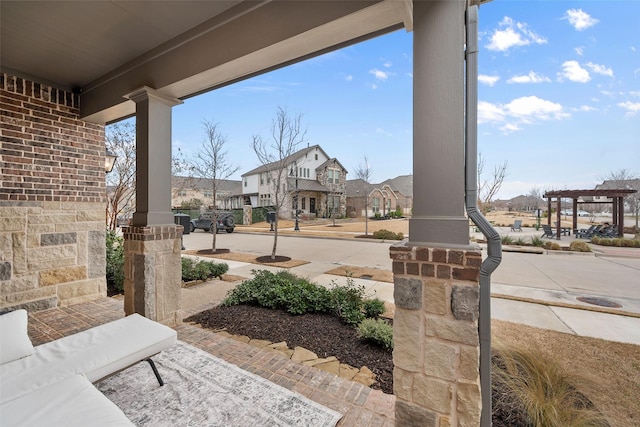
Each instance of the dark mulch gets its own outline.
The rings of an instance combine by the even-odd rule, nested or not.
[[[271,263],[286,262],[291,261],[291,257],[277,255],[273,258],[269,255],[264,255],[266,256],[261,256],[256,258],[257,262],[266,264]]]
[[[205,255],[225,254],[230,252],[230,249],[218,249],[214,250],[210,249],[202,249],[204,250],[198,250],[196,254]]]
[[[299,346],[314,352],[321,358],[335,356],[340,362],[359,368],[366,365],[376,376],[377,382],[371,387],[389,394],[393,394],[393,369],[392,352],[359,340],[356,329],[341,322],[337,317],[327,314],[316,313],[292,316],[283,311],[245,305],[223,306],[199,313],[184,320],[198,323],[207,328],[216,329],[225,328],[231,334],[248,336],[253,339],[263,339],[275,342],[286,341],[290,349]]]

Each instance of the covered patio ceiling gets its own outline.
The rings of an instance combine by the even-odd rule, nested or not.
[[[32,79],[81,94],[81,116],[85,120],[101,123],[109,123],[135,114],[135,103],[122,97],[143,86],[148,86],[169,97],[184,99],[248,77],[404,27],[410,30],[412,26],[412,1],[403,0],[320,1],[315,0],[295,1],[123,1],[119,0],[80,2],[74,1],[18,1],[4,0],[0,2],[1,30],[1,71]]]

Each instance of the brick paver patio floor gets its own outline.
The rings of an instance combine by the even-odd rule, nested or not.
[[[175,328],[179,339],[262,377],[326,406],[343,414],[337,426],[394,426],[395,397],[318,369],[297,363],[281,355],[230,339],[195,325],[181,324]],[[123,317],[124,313],[122,300],[111,298],[102,298],[90,302],[33,313],[29,315],[29,334],[35,346],[68,335]],[[191,310],[185,317],[195,311]]]

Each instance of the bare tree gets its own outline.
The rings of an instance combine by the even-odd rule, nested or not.
[[[227,157],[227,152],[223,149],[227,143],[227,137],[220,132],[217,124],[205,119],[202,123],[204,128],[205,138],[200,149],[195,156],[190,162],[190,169],[196,176],[210,180],[211,184],[213,212],[212,217],[212,252],[216,251],[217,223],[218,217],[217,200],[217,193],[220,188],[221,182],[226,179],[239,170],[239,166],[230,163]]]
[[[483,210],[487,210],[496,195],[499,191],[504,181],[504,179],[507,175],[508,163],[507,161],[500,165],[496,165],[490,179],[483,179],[484,159],[480,151],[478,154],[478,164],[477,168],[478,176],[478,199],[479,204]]]
[[[372,174],[372,169],[370,168],[368,160],[366,154],[363,159],[363,163],[360,163],[355,170],[355,176],[362,181],[362,187],[360,190],[364,196],[365,204],[365,235],[368,236],[368,223],[369,191],[369,187]]]
[[[252,147],[260,163],[265,166],[265,172],[268,177],[267,182],[270,182],[272,192],[271,197],[275,211],[274,238],[271,259],[275,260],[276,256],[278,232],[278,222],[281,210],[287,199],[286,195],[289,190],[287,186],[288,169],[291,165],[291,155],[297,151],[297,147],[305,141],[306,131],[301,124],[302,114],[292,116],[285,108],[277,107],[276,116],[272,121],[270,140],[265,140],[259,135],[253,135]]]
[[[121,122],[106,127],[106,148],[117,156],[117,160],[112,171],[106,175],[107,193],[107,227],[112,230],[116,229],[118,222],[118,217],[124,214],[129,216],[133,207],[131,204],[135,199],[136,157],[136,133],[135,126],[128,122]]]
[[[619,171],[611,170],[608,174],[600,178],[604,181],[611,181],[614,185],[620,189],[624,189],[626,188],[639,190],[638,192],[630,194],[624,199],[631,212],[635,217],[635,227],[638,229],[640,213],[640,187],[640,175],[634,173],[626,169],[620,169]],[[625,227],[623,223],[621,227]]]

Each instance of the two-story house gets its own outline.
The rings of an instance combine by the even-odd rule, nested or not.
[[[262,206],[273,206],[275,202],[276,191],[279,191],[279,198],[284,197],[280,216],[285,217],[295,217],[296,207],[302,217],[329,217],[333,215],[342,216],[346,215],[346,204],[345,187],[347,171],[336,158],[330,158],[324,150],[317,144],[298,151],[290,155],[281,163],[286,166],[281,168],[275,163],[260,166],[242,175],[242,197],[243,204],[255,207]],[[275,185],[279,171],[282,172],[281,187],[276,189]]]

